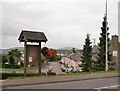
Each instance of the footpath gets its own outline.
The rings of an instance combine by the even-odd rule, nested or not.
[[[95,79],[110,78],[114,77],[118,77],[118,73],[116,72],[117,73],[111,72],[113,73],[107,73],[95,74],[91,74],[77,75],[71,76],[73,75],[67,76],[46,76],[32,77],[23,78],[15,79],[11,79],[1,80],[2,84],[3,89],[5,87],[13,86],[28,85],[42,84],[53,83],[63,82],[78,81],[88,80]]]

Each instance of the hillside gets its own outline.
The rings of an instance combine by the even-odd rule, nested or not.
[[[9,51],[13,49],[17,49],[21,51],[25,50],[24,49],[24,47],[13,47],[15,48],[4,49],[0,49],[0,54],[5,54],[9,52]],[[62,47],[64,48],[59,48],[56,50],[68,50],[68,51],[72,49],[73,48],[75,47]],[[76,50],[80,50],[81,49],[75,48]]]
[[[73,48],[77,49],[75,50],[80,50],[80,49],[73,47],[62,47],[64,48],[59,48],[56,50],[71,50]]]
[[[21,51],[25,50],[24,49],[23,47],[13,47],[15,48],[4,49],[0,49],[0,54],[5,54],[9,52],[9,51],[13,49],[17,49]]]

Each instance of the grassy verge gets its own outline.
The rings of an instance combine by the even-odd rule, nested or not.
[[[36,73],[27,74],[26,76],[22,73],[2,73],[3,76],[3,74],[6,75],[2,78],[7,79],[18,79],[23,78],[30,77],[43,76],[41,77],[46,76],[46,77],[49,76],[45,74],[47,73],[43,73],[41,76],[40,74]],[[112,71],[107,71],[109,72],[104,71],[94,72],[82,72],[76,73],[72,73],[66,74],[68,73],[64,74],[58,74],[55,76],[71,76],[80,75],[93,74],[98,74],[111,73],[115,73],[120,72],[120,70],[118,71],[119,70],[114,70]]]
[[[17,69],[9,68],[0,68],[0,70],[4,70],[2,71],[6,70],[4,71],[9,70],[19,70],[21,69]]]
[[[59,76],[70,76],[79,75],[92,74],[96,74],[109,73],[114,72],[112,73],[116,72],[114,73],[120,72],[120,70],[114,70],[112,71],[106,71],[108,72],[104,71],[92,72],[83,72],[75,73],[63,74],[56,74]]]

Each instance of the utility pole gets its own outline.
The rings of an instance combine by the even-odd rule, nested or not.
[[[104,70],[108,71],[108,42],[107,29],[107,0],[106,1],[106,11],[105,15],[106,19],[106,69]]]

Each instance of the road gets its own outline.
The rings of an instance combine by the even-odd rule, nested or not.
[[[7,89],[118,89],[118,85],[119,87],[118,82],[118,78],[116,77],[112,78],[108,78],[96,79],[89,80],[77,81],[66,82],[56,83],[42,84],[32,85],[20,86],[10,87],[4,88]]]
[[[59,61],[55,61],[57,62],[49,62],[49,65],[44,66],[46,67],[41,68],[42,73],[43,72],[47,72],[48,70],[48,68],[52,67],[55,73],[56,72],[58,74],[64,74],[66,73],[61,71]],[[37,70],[36,68],[34,71]]]

